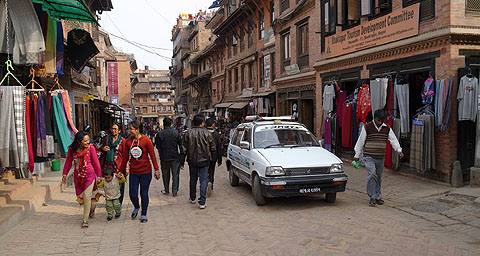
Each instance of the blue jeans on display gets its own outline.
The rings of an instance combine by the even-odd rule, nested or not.
[[[141,208],[140,207],[138,193],[139,186],[140,186],[141,206],[142,210],[141,211],[141,215],[147,215],[147,211],[149,202],[149,197],[148,193],[150,184],[152,179],[152,172],[144,174],[134,174],[130,173],[129,184],[129,196],[132,203],[135,209]]]
[[[366,168],[368,172],[367,177],[367,192],[368,196],[372,199],[376,199],[378,200],[382,198],[381,191],[382,176],[382,172],[384,167],[384,158],[379,159],[377,158],[373,158],[368,156],[364,156],[364,163]]]
[[[208,165],[204,167],[189,167],[190,177],[190,199],[195,201],[196,197],[196,190],[197,180],[200,179],[200,196],[198,202],[200,205],[204,205],[206,202],[206,195],[208,179]]]

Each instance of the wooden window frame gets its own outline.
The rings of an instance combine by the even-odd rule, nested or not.
[[[290,8],[290,0],[280,0],[280,13],[283,13]]]
[[[304,68],[309,66],[309,34],[308,36],[309,30],[309,26],[308,19],[307,21],[301,23],[301,24],[297,25],[297,61],[299,68]],[[304,30],[306,31],[301,31]]]
[[[281,47],[281,53],[282,73],[285,72],[285,67],[290,65],[291,63],[291,41],[290,34],[291,36],[289,29],[288,30],[282,33],[281,34],[281,43],[280,41]],[[286,49],[287,44],[286,46],[285,40],[288,35],[288,49]],[[288,57],[284,55],[287,55],[284,53],[288,53]]]
[[[433,0],[402,0],[402,7],[404,8],[417,3],[420,3],[420,15],[419,20],[420,18],[420,23],[428,21],[435,19],[435,1]],[[421,16],[423,15],[422,12],[424,5],[428,5],[426,4],[430,4],[430,9],[434,11],[429,15],[427,16]]]

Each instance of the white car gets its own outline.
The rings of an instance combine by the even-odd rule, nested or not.
[[[345,191],[348,178],[345,174],[343,168],[343,162],[336,156],[323,148],[312,133],[302,124],[290,121],[284,121],[292,117],[280,117],[260,118],[256,117],[254,121],[240,124],[235,130],[228,147],[227,159],[227,169],[229,173],[229,181],[232,186],[237,186],[241,180],[252,186],[252,192],[257,205],[264,205],[266,201],[265,197],[277,197],[316,194],[320,193],[326,195],[326,201],[333,204],[336,199],[336,193]]]

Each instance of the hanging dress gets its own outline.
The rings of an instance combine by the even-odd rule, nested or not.
[[[357,110],[357,120],[358,120],[364,123],[368,123],[366,121],[368,114],[372,109],[371,104],[371,97],[368,85],[364,84],[360,90],[358,99]]]

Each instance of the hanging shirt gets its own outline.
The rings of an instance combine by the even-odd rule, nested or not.
[[[323,110],[326,111],[330,112],[333,111],[333,100],[335,97],[335,89],[333,85],[331,84],[329,84],[325,86],[323,94]]]
[[[362,123],[366,123],[366,118],[368,114],[372,109],[371,104],[371,98],[370,94],[369,87],[368,85],[364,84],[361,89],[359,93],[357,109],[357,120],[364,122]]]
[[[457,96],[457,100],[459,100],[458,113],[458,120],[463,121],[467,120],[474,121],[476,120],[477,110],[477,104],[478,86],[479,86],[477,77],[471,77],[463,76],[460,81],[459,88]]]
[[[425,82],[423,87],[421,97],[422,95],[422,103],[425,104],[432,104],[433,100],[434,92],[434,81],[432,78],[428,78]]]

